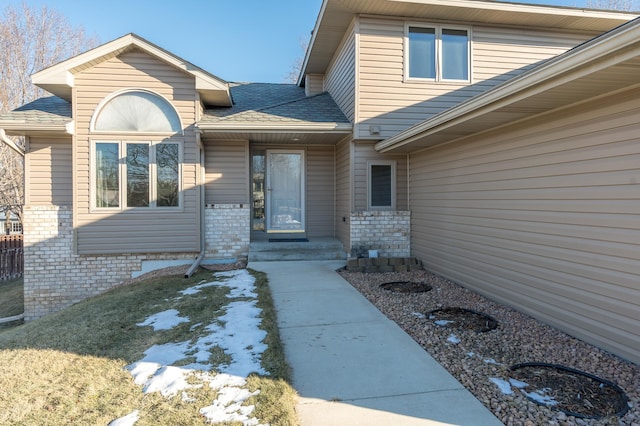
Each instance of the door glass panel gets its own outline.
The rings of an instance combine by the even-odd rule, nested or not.
[[[269,198],[268,225],[268,231],[304,231],[303,184],[302,153],[288,153],[268,152],[268,193]]]
[[[252,230],[257,231],[265,231],[265,151],[254,151],[252,158]]]

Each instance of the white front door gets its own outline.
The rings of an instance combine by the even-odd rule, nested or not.
[[[272,233],[305,233],[305,214],[304,151],[296,150],[267,150],[266,157],[266,231]]]

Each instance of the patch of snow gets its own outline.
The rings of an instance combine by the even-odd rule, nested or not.
[[[268,348],[263,342],[267,332],[258,328],[262,320],[257,317],[262,311],[254,305],[257,301],[243,302],[233,302],[227,305],[227,313],[219,318],[223,323],[233,325],[229,328],[214,323],[206,327],[211,334],[204,338],[200,339],[204,345],[215,345],[224,349],[232,358],[232,363],[219,366],[220,372],[247,377],[252,371],[261,374],[267,374],[260,364],[262,353]]]
[[[125,416],[112,421],[107,425],[110,426],[133,426],[139,419],[139,412],[140,411],[136,410],[131,413]]]
[[[175,309],[169,309],[169,310],[157,313],[148,317],[145,321],[141,323],[137,323],[136,325],[141,326],[153,326],[154,331],[163,330],[168,330],[172,328],[181,323],[190,321],[189,319],[184,317],[180,317],[179,312]]]
[[[460,343],[460,339],[456,336],[453,334],[451,334],[447,339],[447,341],[451,343],[456,344]]]
[[[533,400],[541,404],[549,406],[553,406],[559,403],[554,399],[555,398],[547,393],[551,391],[548,387],[531,392],[522,392],[526,395]]]
[[[412,316],[413,315],[418,318],[422,318],[421,319],[425,318],[425,315],[421,313],[417,312],[412,312]]]
[[[234,270],[214,273],[214,276],[222,278],[229,278],[225,285],[231,288],[230,294],[227,297],[232,298],[246,297],[253,298],[257,297],[254,284],[256,280],[245,270],[241,269],[239,270]]]
[[[475,352],[471,351],[467,353],[468,358],[469,357],[473,357],[475,356]]]
[[[525,382],[520,381],[512,378],[510,378],[509,381],[512,386],[518,388],[518,389],[522,389],[528,386],[529,386],[529,384]]]
[[[167,398],[182,392],[183,401],[193,401],[187,390],[202,386],[187,383],[188,376],[193,375],[218,391],[218,397],[211,405],[201,409],[201,413],[211,422],[227,422],[238,421],[247,426],[254,426],[259,424],[258,420],[250,417],[255,407],[242,405],[249,397],[259,394],[259,390],[252,393],[243,388],[250,373],[269,374],[260,366],[262,353],[267,349],[267,345],[262,343],[267,333],[259,328],[261,321],[259,317],[261,310],[256,305],[255,279],[245,270],[238,270],[217,273],[213,275],[223,280],[209,283],[203,282],[182,292],[185,294],[197,294],[203,286],[218,285],[231,288],[227,298],[246,298],[251,300],[233,301],[224,307],[226,314],[218,318],[221,323],[215,322],[205,327],[206,334],[194,341],[188,341],[155,345],[146,350],[143,358],[127,367],[134,378],[135,383],[142,386],[145,393],[159,392]],[[155,330],[163,330],[189,320],[179,316],[179,311],[172,309],[149,317],[145,322],[137,325],[152,325]],[[227,365],[210,365],[211,349],[215,347],[222,348],[232,361]],[[192,364],[181,366],[173,366],[176,362],[191,358],[196,359]],[[116,426],[126,426],[133,425],[137,419],[132,417],[131,423],[116,424]]]
[[[194,286],[188,288],[179,292],[184,295],[193,295],[198,293],[204,288],[215,286],[221,286],[222,283],[218,282],[203,282],[201,281],[200,283]]]
[[[145,356],[139,362],[156,363],[163,365],[170,365],[185,358],[185,354],[190,348],[189,340],[184,342],[163,344],[152,346],[144,352]]]
[[[243,422],[244,425],[258,425],[257,419],[250,419],[249,416],[254,410],[256,406],[242,406],[243,403],[252,396],[258,395],[259,391],[251,392],[245,389],[236,387],[225,387],[220,390],[217,398],[211,405],[200,409],[200,413],[210,421],[214,423],[229,421],[234,421]]]
[[[504,380],[499,378],[489,378],[490,381],[497,385],[499,389],[502,393],[506,395],[510,395],[513,394],[513,391],[509,382],[509,381]]]
[[[433,322],[439,326],[445,326],[451,323],[455,322],[456,321],[446,320],[437,320]]]
[[[146,393],[159,392],[165,397],[172,397],[191,386],[187,382],[187,378],[191,372],[190,371],[180,367],[170,366],[163,366],[152,376],[145,382],[144,391]]]
[[[488,359],[484,359],[483,362],[489,364],[500,365],[502,365],[495,360],[496,359],[490,358],[486,358]]]
[[[138,385],[145,385],[149,378],[153,377],[157,371],[161,368],[160,364],[149,362],[137,362],[126,367],[132,375],[134,379],[134,383]]]

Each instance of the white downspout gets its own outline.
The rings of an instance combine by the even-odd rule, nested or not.
[[[198,177],[200,193],[200,237],[201,251],[197,258],[185,274],[185,278],[190,278],[197,269],[205,257],[206,245],[206,237],[205,233],[206,229],[205,218],[205,204],[204,173],[204,149],[200,142],[200,133],[195,133],[198,140],[198,144],[200,147],[199,154],[200,152],[200,167]]]
[[[24,157],[25,153],[23,150],[10,139],[7,136],[5,130],[0,128],[0,141],[4,143],[10,148],[23,157]]]

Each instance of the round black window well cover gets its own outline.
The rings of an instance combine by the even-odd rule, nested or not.
[[[619,386],[612,382],[582,371],[560,365],[544,363],[529,362],[514,365],[509,368],[511,378],[521,382],[517,387],[529,399],[537,403],[578,418],[597,419],[614,416],[621,417],[629,410],[628,398],[623,390]]]
[[[498,321],[489,315],[468,309],[459,307],[446,307],[427,312],[427,318],[433,320],[435,324],[441,326],[454,327],[458,329],[471,330],[479,333],[491,331],[498,327]]]
[[[432,288],[432,286],[426,283],[422,282],[400,281],[394,281],[381,284],[380,287],[385,290],[401,293],[418,293],[430,291]]]

